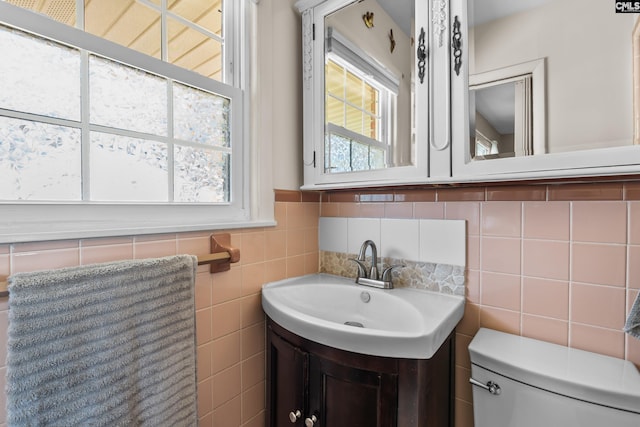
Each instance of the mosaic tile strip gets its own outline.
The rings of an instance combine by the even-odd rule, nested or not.
[[[465,276],[464,267],[450,265],[419,262],[389,258],[381,258],[381,262],[383,266],[396,265],[404,265],[404,267],[395,269],[392,274],[394,287],[402,287],[426,290],[455,295],[465,296]],[[355,278],[357,274],[356,264],[349,260],[356,258],[356,254],[351,254],[326,251],[320,251],[320,272],[351,278]]]

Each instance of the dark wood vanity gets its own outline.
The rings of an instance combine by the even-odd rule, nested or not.
[[[286,330],[269,318],[267,324],[267,395],[266,426],[271,427],[302,426],[311,427],[452,427],[454,423],[454,383],[455,331],[451,333],[431,359],[411,359],[391,358],[359,354],[330,347],[305,339]]]

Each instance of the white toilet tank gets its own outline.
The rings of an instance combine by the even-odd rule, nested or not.
[[[473,401],[475,427],[640,427],[640,375],[632,362],[483,328],[474,337],[469,347],[472,366]]]

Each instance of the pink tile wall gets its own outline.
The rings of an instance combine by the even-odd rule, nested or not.
[[[297,192],[276,200],[277,227],[231,231],[232,244],[241,249],[242,260],[228,272],[211,275],[204,266],[199,269],[196,286],[197,300],[199,403],[201,426],[263,426],[264,396],[264,316],[261,310],[259,290],[261,283],[318,271],[317,236],[318,211],[324,216],[407,217],[426,219],[465,219],[467,223],[467,301],[464,317],[457,329],[456,372],[458,376],[456,395],[456,426],[473,427],[471,388],[466,380],[471,372],[467,347],[478,328],[482,326],[627,359],[640,366],[640,342],[620,332],[624,319],[640,289],[640,201],[626,200],[621,195],[634,194],[633,190],[608,184],[586,192],[584,186],[517,187],[518,191],[501,188],[427,190],[388,195],[385,191],[359,195],[332,193],[320,203],[303,201]],[[186,252],[197,254],[208,251],[208,232],[6,245],[0,245],[0,281],[13,272],[69,266],[103,261],[160,256]],[[0,300],[0,343],[6,343],[7,298]],[[4,365],[0,363],[0,408],[4,407]],[[0,344],[0,362],[4,361],[7,346]],[[591,197],[595,190],[600,194],[613,194],[609,197]],[[4,412],[0,409],[0,426],[4,424]]]
[[[467,219],[467,302],[465,315],[457,329],[456,380],[456,426],[473,427],[473,413],[471,388],[468,382],[470,367],[468,344],[481,326],[630,360],[640,368],[640,341],[630,337],[622,332],[624,321],[633,301],[640,289],[640,201],[623,199],[623,184],[603,184],[593,188],[575,185],[541,188],[537,186],[519,188],[518,194],[502,189],[447,189],[430,201],[396,202],[375,203],[383,216],[389,217],[391,213],[413,211],[415,218]],[[345,216],[350,212],[360,214],[371,211],[356,197],[351,200],[343,194],[339,200],[330,195],[323,198],[321,216]],[[592,195],[606,190],[622,200],[600,200]],[[402,208],[390,208],[386,205],[413,205]]]
[[[303,202],[299,192],[292,192],[291,200],[276,193],[275,217],[278,223],[276,227],[230,231],[232,244],[241,250],[241,262],[232,265],[231,271],[210,275],[207,266],[199,266],[196,282],[196,310],[198,378],[198,405],[200,426],[233,427],[258,427],[264,425],[265,391],[265,318],[261,308],[260,287],[266,282],[318,271],[318,252],[317,233],[319,206],[318,201]],[[0,246],[0,282],[12,273],[118,260],[166,256],[180,253],[203,254],[209,253],[209,232],[189,233],[17,244]],[[5,425],[5,395],[4,390],[8,313],[7,298],[0,298],[0,427]]]

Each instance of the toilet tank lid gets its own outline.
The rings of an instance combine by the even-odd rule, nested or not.
[[[619,409],[640,413],[640,374],[632,362],[612,357],[488,329],[482,327],[469,345],[470,358],[473,364],[520,382],[567,396]]]

